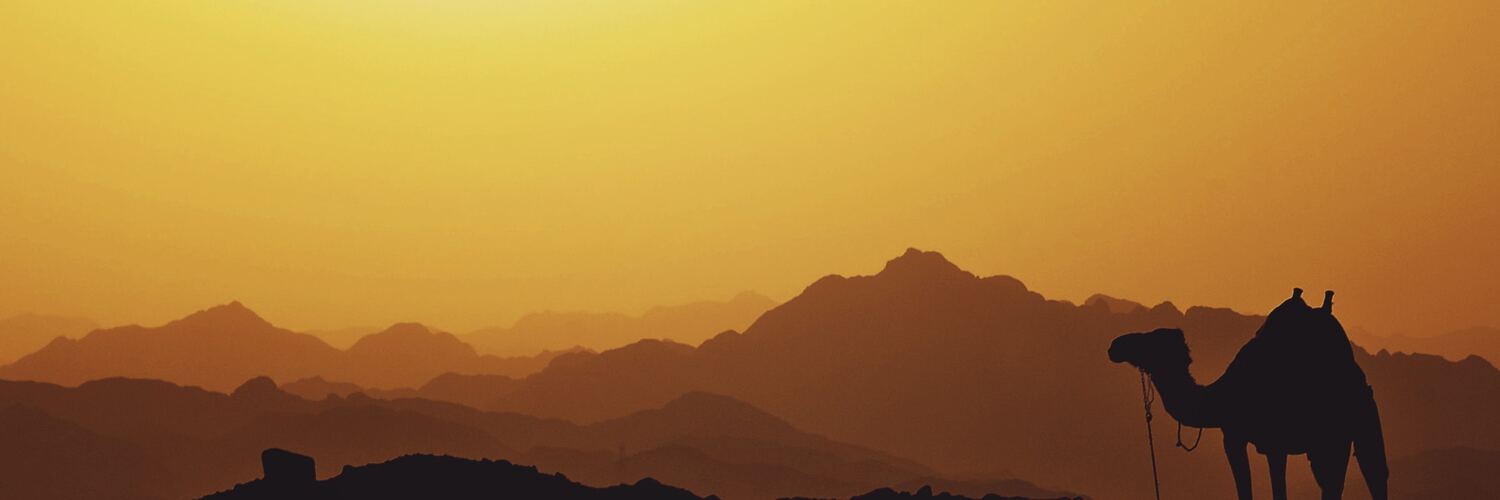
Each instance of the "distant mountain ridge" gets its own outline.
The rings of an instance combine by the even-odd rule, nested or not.
[[[1144,310],[1149,310],[1146,306],[1134,301],[1114,297],[1100,293],[1096,293],[1085,300],[1083,306],[1093,306],[1101,304],[1111,312],[1119,314],[1124,314],[1133,313]]]
[[[77,338],[98,327],[92,320],[72,317],[28,313],[0,319],[0,364],[11,362],[27,354],[33,353],[58,337]]]
[[[281,390],[303,398],[316,401],[329,397],[347,397],[357,393],[380,399],[418,398],[455,403],[481,409],[491,407],[495,399],[520,385],[520,380],[509,376],[488,374],[466,375],[449,372],[439,375],[417,388],[384,389],[363,387],[353,383],[329,381],[319,377],[301,379],[282,385]]]
[[[567,468],[590,481],[655,470],[677,470],[670,483],[694,487],[704,480],[755,498],[767,495],[767,477],[781,490],[805,495],[814,483],[838,492],[858,482],[841,475],[886,477],[882,485],[915,485],[890,479],[894,470],[913,477],[922,475],[886,455],[869,467],[850,467],[844,454],[825,447],[810,453],[804,442],[789,437],[766,446],[762,439],[725,432],[710,436],[676,435],[672,441],[615,447],[627,438],[602,432],[609,422],[667,407],[691,394],[718,394],[775,416],[792,428],[931,464],[938,475],[971,478],[1017,477],[1130,499],[1150,496],[1149,467],[1141,446],[1138,374],[1107,362],[1104,347],[1117,334],[1170,326],[1185,329],[1199,380],[1214,378],[1264,319],[1226,309],[1196,306],[1183,311],[1171,303],[1119,309],[1103,298],[1080,305],[1045,298],[1010,276],[977,277],[935,253],[910,249],[872,276],[823,276],[789,301],[766,312],[742,333],[728,330],[695,346],[663,340],[642,340],[614,350],[560,354],[544,370],[519,380],[451,379],[466,404],[500,412],[387,394],[384,401],[355,393],[311,402],[285,394],[272,383],[248,384],[232,398],[295,413],[348,405],[412,413],[494,435],[494,441],[432,438],[434,443],[479,443],[495,453],[523,451],[534,464]],[[1460,448],[1500,450],[1500,430],[1486,423],[1500,420],[1500,371],[1479,356],[1450,361],[1435,355],[1356,351],[1356,357],[1375,389],[1393,462],[1434,450]],[[1220,446],[1209,431],[1203,454],[1161,453],[1161,467],[1178,472],[1164,492],[1174,497],[1221,497],[1230,481],[1221,460],[1203,460]],[[246,426],[255,434],[290,428],[342,429],[341,412],[324,419],[293,418],[290,425]],[[83,383],[78,391],[106,399],[124,383],[117,380]],[[465,432],[412,425],[439,435],[473,436]],[[235,421],[208,405],[196,414]],[[155,420],[132,424],[156,433],[164,426]],[[89,429],[125,425],[112,421],[87,421]],[[1307,480],[1305,469],[1293,467],[1289,481]],[[1483,455],[1454,454],[1443,460],[1481,460]],[[197,419],[174,423],[200,433]],[[1172,422],[1157,421],[1158,441]],[[752,418],[746,428],[775,429]],[[1417,484],[1412,490],[1433,491],[1432,484]],[[713,402],[713,398],[688,397],[687,402]],[[168,391],[164,386],[141,384],[151,391]],[[1465,477],[1438,477],[1430,480],[1464,481]]]
[[[722,331],[743,328],[777,303],[755,292],[742,292],[727,301],[703,301],[673,306],[656,306],[640,315],[629,315],[620,313],[542,312],[525,315],[510,327],[496,327],[483,329],[461,336],[481,352],[502,355],[528,354],[548,350],[556,351],[578,346],[596,350],[612,349],[643,339],[666,339],[694,345]]]
[[[874,275],[848,277],[832,275],[817,280],[796,297],[765,313],[743,332],[725,332],[696,347],[653,340],[595,354],[563,357],[498,399],[495,409],[590,422],[662,405],[683,392],[704,391],[729,395],[778,415],[794,425],[844,441],[865,444],[919,460],[951,473],[1004,471],[1045,484],[1061,484],[1127,498],[1147,497],[1150,485],[1139,472],[1150,471],[1139,441],[1140,403],[1134,373],[1110,364],[1103,352],[1112,338],[1122,333],[1170,326],[1185,329],[1194,354],[1193,371],[1205,380],[1216,376],[1264,319],[1220,308],[1192,307],[1183,313],[1170,303],[1119,313],[1102,299],[1083,306],[1047,299],[1009,276],[977,277],[935,253],[910,249]],[[1500,449],[1500,430],[1480,423],[1500,419],[1500,372],[1481,360],[1452,363],[1433,356],[1372,354],[1360,350],[1357,357],[1377,391],[1393,458],[1427,449],[1465,445]],[[1220,496],[1230,481],[1223,463],[1168,453],[1157,458],[1188,478],[1170,485],[1175,496],[1206,497]]]
[[[1477,355],[1492,363],[1500,363],[1500,328],[1484,327],[1474,327],[1427,337],[1415,337],[1399,335],[1383,336],[1366,333],[1354,333],[1354,340],[1374,350],[1382,349],[1399,352],[1436,354],[1455,361],[1463,359],[1471,355]]]
[[[928,467],[869,449],[806,433],[767,413],[732,398],[710,394],[688,394],[659,408],[588,426],[510,413],[482,412],[465,406],[422,399],[381,400],[355,395],[311,401],[283,392],[266,377],[248,380],[229,395],[157,381],[118,379],[91,381],[73,389],[45,383],[0,381],[0,423],[30,421],[26,443],[74,443],[61,457],[100,457],[101,462],[128,460],[126,471],[152,478],[135,498],[177,498],[219,491],[256,476],[255,455],[268,447],[300,450],[318,458],[314,474],[324,477],[338,473],[344,465],[360,465],[412,453],[446,454],[474,458],[501,458],[534,465],[595,486],[634,482],[645,477],[728,498],[762,498],[797,495],[848,496],[896,481],[915,481],[935,475]],[[6,498],[98,498],[84,494],[108,487],[115,469],[87,461],[52,461],[55,467],[36,479],[20,473],[39,456],[28,446],[0,446],[0,492],[15,492]],[[1016,493],[1042,490],[1019,480],[1005,485]],[[69,477],[67,482],[47,482],[51,477]]]
[[[418,387],[445,373],[521,377],[541,369],[559,352],[552,352],[509,358],[481,355],[454,335],[414,323],[400,323],[366,336],[346,350],[335,349],[318,338],[274,326],[237,301],[203,310],[158,327],[124,326],[93,331],[78,339],[58,338],[41,349],[0,368],[0,378],[46,381],[70,385],[107,377],[157,378],[226,392],[248,378],[267,374],[278,380],[298,380],[316,377],[357,383],[364,387],[387,389]]]

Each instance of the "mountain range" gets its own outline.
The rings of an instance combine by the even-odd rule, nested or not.
[[[77,341],[61,341],[0,371],[3,378],[38,378],[70,384],[107,375],[151,376],[218,389],[263,373],[290,382],[284,391],[268,379],[241,386],[231,398],[293,414],[257,417],[262,422],[240,434],[256,436],[292,429],[361,430],[349,412],[388,411],[367,418],[433,436],[412,439],[409,446],[355,446],[362,441],[298,448],[335,463],[368,463],[411,452],[514,458],[600,485],[648,476],[698,492],[756,498],[785,495],[844,496],[858,491],[853,484],[914,487],[927,476],[977,490],[954,492],[979,497],[996,479],[1017,478],[1120,498],[1151,498],[1150,458],[1145,450],[1138,373],[1109,362],[1104,351],[1117,334],[1171,326],[1185,330],[1199,381],[1214,380],[1265,318],[1210,306],[1181,310],[1169,302],[1150,306],[1098,295],[1080,305],[1046,298],[1009,276],[975,276],[936,253],[911,249],[873,275],[821,277],[792,299],[765,312],[743,331],[725,331],[695,345],[650,336],[619,348],[558,354],[540,371],[520,378],[440,373],[472,361],[434,363],[427,379],[401,365],[387,373],[305,369],[300,360],[268,360],[265,349],[328,354],[328,368],[355,358],[377,366],[481,355],[455,346],[451,336],[413,325],[396,325],[353,355],[307,337],[273,327],[235,303],[156,328],[103,329]],[[1355,356],[1375,390],[1393,463],[1447,450],[1470,448],[1484,453],[1443,455],[1456,471],[1470,470],[1492,450],[1500,450],[1500,430],[1488,423],[1500,420],[1500,371],[1478,355],[1458,359],[1355,348]],[[629,435],[601,433],[622,419],[714,397],[734,401],[805,433],[879,453],[872,468],[851,467],[835,445],[808,452],[807,443],[784,435],[775,445],[748,446],[735,435],[642,441],[653,427],[631,423]],[[1201,498],[1220,497],[1231,482],[1213,430],[1197,454],[1158,449],[1164,496]],[[257,354],[245,362],[205,346],[218,334]],[[202,420],[249,421],[204,410],[201,417],[154,420],[193,429]],[[85,383],[76,390],[104,398],[119,380]],[[724,404],[675,426],[721,421]],[[271,443],[263,439],[232,443],[246,456]],[[1157,418],[1154,428],[1160,442],[1172,431],[1170,419]],[[1289,468],[1291,484],[1311,480],[1305,466]],[[1473,477],[1456,474],[1427,478],[1462,486]],[[119,440],[98,427],[110,422],[94,422],[82,430]],[[1424,482],[1402,486],[1409,491],[1442,491]],[[404,420],[413,414],[438,421],[435,427]],[[43,409],[68,421],[91,418]],[[372,426],[362,439],[381,440]],[[319,435],[311,432],[297,438],[310,443]],[[752,418],[746,427],[771,428]],[[236,478],[254,477],[243,466]],[[222,373],[202,374],[212,365]]]
[[[1460,360],[1470,355],[1477,355],[1493,363],[1500,362],[1500,329],[1488,327],[1474,327],[1426,337],[1416,337],[1400,335],[1383,336],[1362,332],[1352,333],[1353,340],[1372,349],[1381,349],[1399,352],[1436,354],[1452,360]]]
[[[944,480],[926,466],[873,450],[807,433],[747,404],[720,395],[688,393],[663,406],[588,425],[510,413],[484,412],[460,405],[421,399],[380,400],[357,394],[311,401],[283,392],[269,378],[252,378],[229,395],[152,380],[113,378],[88,382],[73,389],[45,383],[0,381],[0,428],[19,432],[0,449],[0,492],[11,498],[92,498],[121,481],[134,489],[115,498],[179,498],[221,491],[256,475],[256,454],[269,447],[296,450],[318,457],[315,474],[324,478],[343,469],[413,453],[444,454],[470,458],[506,459],[562,473],[590,485],[632,483],[647,477],[727,498],[764,498],[795,495],[850,496],[898,481]],[[1004,483],[1012,495],[1061,496],[1018,480]]]
[[[0,319],[0,364],[8,363],[37,350],[59,337],[77,338],[98,327],[93,321],[81,318],[27,313]]]
[[[495,327],[478,330],[462,336],[463,340],[473,345],[481,352],[505,356],[529,355],[541,351],[557,351],[579,346],[595,350],[613,349],[646,338],[663,339],[696,344],[722,331],[743,328],[777,303],[762,295],[747,291],[736,295],[728,301],[705,301],[673,306],[657,306],[639,315],[615,313],[563,312],[542,312],[525,315],[509,327]]]
[[[1182,312],[1170,303],[1118,312],[1105,300],[1080,306],[1043,297],[1008,276],[977,277],[936,254],[913,249],[891,261],[876,275],[820,278],[796,297],[764,314],[742,333],[726,332],[697,346],[645,340],[620,349],[562,357],[497,399],[495,409],[588,422],[658,406],[684,392],[707,391],[736,397],[816,433],[910,457],[949,473],[1007,474],[1121,498],[1151,497],[1150,466],[1145,448],[1137,372],[1111,364],[1103,353],[1114,335],[1172,326],[1186,330],[1199,380],[1213,380],[1264,319],[1224,309],[1194,307]],[[1356,356],[1377,392],[1392,457],[1457,446],[1500,449],[1500,430],[1487,423],[1500,419],[1500,371],[1476,356],[1453,363],[1432,355],[1360,352]],[[1175,497],[1215,497],[1231,482],[1214,438],[1206,437],[1202,457],[1170,452],[1157,457],[1168,476],[1163,493]],[[1305,469],[1292,468],[1293,478],[1308,475]],[[1172,429],[1158,419],[1159,432]]]
[[[480,354],[453,335],[413,323],[401,323],[361,338],[346,350],[336,349],[314,336],[276,327],[237,301],[200,311],[160,327],[148,328],[135,325],[96,330],[78,339],[58,337],[41,349],[0,368],[0,378],[43,381],[74,385],[90,380],[117,376],[161,379],[225,392],[253,376],[268,375],[283,381],[316,377],[357,383],[365,387],[392,389],[418,387],[445,373],[521,377],[537,371],[561,352],[551,352],[506,358]]]

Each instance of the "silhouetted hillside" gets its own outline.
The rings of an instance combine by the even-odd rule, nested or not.
[[[9,365],[0,367],[0,377],[19,380],[36,380],[72,385],[88,380],[110,377],[154,378],[225,391],[252,377],[265,374],[280,380],[297,380],[315,377],[358,384],[361,388],[395,389],[420,387],[442,374],[525,376],[541,369],[555,357],[571,350],[505,358],[480,354],[453,335],[413,323],[402,323],[364,337],[346,351],[335,349],[315,337],[275,327],[238,302],[203,310],[157,328],[133,326],[97,330],[78,340],[61,338]],[[473,402],[477,396],[453,394],[451,385],[444,388],[449,396]]]
[[[352,326],[348,327],[314,330],[307,330],[302,332],[319,338],[335,348],[346,350],[363,337],[380,332],[382,328],[375,326]]]
[[[1393,461],[1390,466],[1395,473],[1391,476],[1389,498],[1408,500],[1484,499],[1500,498],[1500,484],[1495,475],[1500,469],[1500,451],[1458,447],[1425,451]],[[1361,478],[1351,473],[1346,479],[1345,500],[1368,500],[1368,492],[1357,486]],[[1291,491],[1293,498],[1314,498],[1318,496],[1317,486],[1308,481]]]
[[[472,374],[442,373],[416,388],[381,389],[364,387],[353,383],[328,381],[320,376],[297,380],[282,386],[282,390],[310,400],[319,400],[330,395],[345,397],[357,393],[380,399],[420,398],[457,403],[477,408],[492,407],[495,399],[519,386],[520,380],[508,376],[495,374]],[[563,354],[549,352],[536,356],[540,358]]]
[[[683,393],[705,391],[729,395],[780,416],[797,426],[844,441],[864,444],[929,463],[946,472],[1019,477],[1132,499],[1150,496],[1149,466],[1143,442],[1137,373],[1111,364],[1102,353],[1116,334],[1176,326],[1186,330],[1195,361],[1192,371],[1207,380],[1217,376],[1264,319],[1224,309],[1194,307],[1182,312],[1168,303],[1120,314],[1098,305],[1080,306],[1046,299],[1009,276],[976,277],[934,253],[910,250],[873,276],[820,278],[798,296],[766,313],[743,333],[726,332],[696,347],[645,341],[592,356],[562,357],[497,402],[498,409],[583,421],[598,421],[661,405]],[[1500,430],[1485,423],[1500,419],[1500,374],[1487,365],[1402,356],[1371,356],[1361,351],[1356,357],[1376,388],[1393,458],[1430,448],[1461,445],[1500,449]],[[1163,493],[1175,497],[1221,496],[1231,481],[1220,457],[1212,430],[1201,455],[1161,452],[1162,469],[1174,472]],[[1157,420],[1158,433],[1170,432],[1172,422]]]
[[[489,355],[479,355],[473,347],[449,333],[433,330],[416,323],[402,323],[360,339],[346,353],[342,370],[331,375],[363,386],[388,389],[423,385],[444,374],[475,375],[501,375],[509,377],[521,377],[538,371],[563,351],[548,351],[530,355],[505,358]]]
[[[88,319],[34,314],[22,314],[0,320],[0,364],[8,363],[39,349],[58,337],[77,338],[98,327],[95,323]]]
[[[1130,300],[1117,298],[1102,294],[1094,294],[1086,299],[1082,305],[1086,306],[1104,305],[1111,313],[1123,314],[1134,313],[1149,310],[1144,305]]]
[[[448,456],[408,455],[381,463],[345,468],[335,477],[319,481],[309,475],[277,474],[277,467],[295,469],[302,465],[300,460],[289,466],[278,462],[298,458],[285,456],[267,460],[264,477],[203,498],[211,500],[354,499],[435,499],[556,498],[599,499],[697,499],[701,498],[684,489],[664,485],[652,479],[643,479],[633,484],[596,488],[574,483],[561,474],[548,475],[538,472],[536,468],[519,466],[506,461],[473,460]]]
[[[1389,336],[1381,336],[1369,334],[1358,334],[1352,339],[1372,350],[1388,350],[1394,352],[1435,354],[1451,360],[1461,360],[1472,355],[1477,355],[1493,363],[1500,362],[1500,329],[1487,327],[1475,327],[1429,337]]]
[[[922,486],[913,492],[888,488],[883,488],[853,497],[849,500],[884,500],[917,499],[962,500],[1027,500],[1032,497],[1006,496],[991,494],[972,497],[929,486]],[[1076,497],[1047,497],[1059,500],[1068,500]]]
[[[122,440],[101,435],[68,421],[54,417],[36,409],[20,406],[0,404],[0,463],[0,499],[166,499],[155,486],[170,480],[169,471],[144,447]]]
[[[330,367],[338,365],[341,353],[314,337],[275,327],[238,302],[201,311],[157,328],[129,326],[97,330],[78,340],[57,339],[42,349],[0,369],[0,377],[8,379],[35,380],[74,385],[90,380],[111,377],[157,378],[219,390],[227,390],[252,377],[265,374],[281,379],[290,380],[321,374]]]
[[[1110,363],[1103,350],[1120,333],[1172,326],[1186,330],[1197,376],[1214,379],[1264,319],[1218,308],[1192,307],[1183,312],[1168,302],[1119,314],[1100,302],[1082,306],[1046,299],[1009,276],[976,277],[934,253],[911,250],[874,276],[823,277],[789,302],[767,312],[743,333],[725,332],[696,347],[654,339],[603,352],[559,355],[546,369],[514,384],[458,377],[453,385],[478,392],[496,391],[492,412],[429,399],[374,399],[358,393],[314,401],[286,396],[265,380],[247,384],[232,397],[158,382],[104,380],[69,389],[44,384],[0,383],[0,404],[22,403],[100,434],[163,450],[191,477],[208,477],[221,470],[246,471],[249,465],[224,463],[210,443],[241,449],[320,434],[295,430],[347,424],[357,431],[360,418],[414,429],[414,433],[350,434],[365,439],[406,439],[341,454],[338,434],[303,447],[323,446],[348,463],[401,449],[420,451],[426,442],[481,446],[462,453],[513,453],[521,460],[595,484],[626,483],[647,475],[709,493],[731,496],[795,495],[846,496],[883,486],[920,484],[924,477],[1020,478],[1121,498],[1150,496],[1150,467],[1143,442],[1138,374]],[[1500,373],[1479,357],[1450,362],[1436,356],[1355,351],[1355,357],[1376,390],[1393,463],[1427,450],[1465,446],[1483,450],[1500,449]],[[1207,432],[1200,453],[1189,455],[1159,445],[1164,497],[1222,497],[1230,483],[1215,430]],[[1157,443],[1169,442],[1170,418],[1156,420]],[[1289,467],[1292,484],[1306,478],[1306,467]],[[239,429],[249,440],[221,440]],[[910,457],[932,469],[890,456]],[[1394,464],[1393,487],[1402,475]],[[474,430],[494,440],[472,438]]]
[[[327,477],[346,465],[361,465],[404,454],[435,453],[478,458],[503,458],[566,474],[590,485],[627,484],[648,476],[727,498],[763,498],[794,495],[847,496],[883,485],[934,477],[936,473],[921,464],[807,433],[743,402],[713,394],[691,393],[658,408],[586,426],[510,413],[485,412],[457,404],[414,398],[380,400],[357,394],[311,401],[280,391],[269,378],[254,378],[227,395],[150,380],[112,379],[88,382],[75,389],[37,382],[0,382],[0,408],[16,405],[99,436],[98,440],[77,440],[31,425],[28,437],[39,443],[78,443],[55,451],[72,456],[120,456],[147,470],[168,470],[174,473],[143,486],[140,498],[178,498],[221,489],[255,475],[257,450],[274,447],[303,450],[320,457],[317,474]],[[104,488],[113,476],[77,466],[67,488]],[[22,478],[20,486],[58,498],[87,498],[49,483]],[[1036,491],[1034,486],[1018,481],[1006,485],[1021,491]],[[117,442],[140,453],[114,451]],[[24,461],[25,452],[11,458]]]
[[[254,454],[267,447],[291,446],[327,454],[328,474],[345,464],[364,464],[403,454],[423,452],[495,457],[512,452],[484,431],[422,413],[370,404],[373,400],[311,402],[279,391],[268,379],[253,379],[229,395],[149,380],[107,379],[67,388],[45,383],[0,381],[0,408],[18,405],[76,427],[32,428],[24,437],[46,445],[46,452],[74,459],[123,456],[118,450],[138,450],[128,455],[129,470],[171,471],[131,485],[142,493],[114,498],[183,498],[222,488],[255,474]],[[45,482],[57,474],[19,477],[8,483],[48,494],[6,498],[102,498],[90,495],[72,495],[73,491],[106,491],[115,482],[114,468],[80,466],[62,484]],[[31,454],[7,441],[6,453],[21,453],[6,459],[25,462]],[[87,432],[102,438],[89,440],[66,437]]]
[[[320,400],[329,396],[346,397],[355,393],[363,393],[368,396],[389,399],[397,397],[415,397],[415,390],[407,388],[403,389],[386,390],[366,388],[354,383],[329,381],[320,376],[308,377],[280,385],[281,390],[309,400]]]
[[[646,338],[671,340],[677,342],[696,344],[722,331],[743,328],[776,304],[773,300],[752,292],[742,292],[726,302],[706,301],[674,306],[657,306],[638,316],[616,313],[544,312],[525,315],[509,328],[498,327],[479,330],[462,337],[482,352],[508,356],[525,355],[546,350],[558,351],[574,346],[582,346],[593,349],[611,349]]]

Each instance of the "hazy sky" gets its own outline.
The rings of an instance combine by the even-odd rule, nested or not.
[[[523,312],[545,309],[629,310],[756,291],[785,300],[824,273],[869,274],[910,245],[938,251],[976,274],[1012,274],[1047,296],[1078,301],[1096,291],[1153,303],[1162,299],[1264,312],[1295,286],[1338,289],[1343,320],[1379,332],[1428,333],[1477,324],[1500,325],[1500,208],[1500,18],[1498,2],[1182,2],[1172,6],[1132,2],[978,2],[538,2],[349,0],[92,2],[8,0],[0,4],[0,315],[29,311],[84,315],[106,323],[156,323],[237,298],[279,324],[308,329],[415,319],[456,330],[509,322]]]

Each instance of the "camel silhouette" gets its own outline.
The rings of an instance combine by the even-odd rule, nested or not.
[[[1255,336],[1242,347],[1220,378],[1207,386],[1198,384],[1188,369],[1192,360],[1182,330],[1165,328],[1143,333],[1130,333],[1114,339],[1108,352],[1111,361],[1128,363],[1145,372],[1160,395],[1167,412],[1184,426],[1222,429],[1224,447],[1240,500],[1252,499],[1246,443],[1254,443],[1258,452],[1266,456],[1275,500],[1286,499],[1285,468],[1288,454],[1306,454],[1324,500],[1341,499],[1351,446],[1373,500],[1385,500],[1388,472],[1380,421],[1373,391],[1353,357],[1353,350],[1342,327],[1332,315],[1332,292],[1326,292],[1323,307],[1314,310],[1301,299],[1301,289],[1295,289],[1292,296],[1271,312]]]

